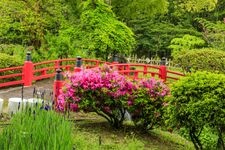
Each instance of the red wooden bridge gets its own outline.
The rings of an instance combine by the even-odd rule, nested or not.
[[[86,59],[76,58],[72,58],[53,60],[35,63],[32,62],[31,59],[29,52],[23,66],[13,67],[8,68],[0,69],[0,88],[2,88],[19,85],[27,86],[31,86],[33,82],[44,79],[49,78],[56,77],[53,88],[54,94],[56,99],[63,82],[60,78],[57,78],[57,74],[59,75],[60,72],[56,73],[56,69],[60,69],[64,71],[74,71],[76,72],[82,69],[89,69],[99,67],[103,65],[107,65],[112,68],[116,69],[120,73],[124,75],[128,76],[134,79],[148,78],[152,77],[156,78],[161,79],[165,82],[171,80],[177,80],[185,74],[168,70],[166,66],[164,65],[157,66],[153,65],[139,64],[127,64],[114,62],[112,63],[107,62],[98,60]],[[59,81],[56,80],[59,79]]]
[[[119,73],[129,76],[135,79],[137,79],[147,77],[153,77],[161,79],[164,81],[173,80],[177,80],[185,74],[168,70],[167,71],[167,67],[163,65],[159,66],[142,64],[130,64],[132,63],[127,64],[114,62],[112,63],[107,62],[98,60],[87,59],[75,58],[68,58],[66,59],[62,59],[33,63],[29,58],[25,61],[23,66],[13,67],[8,68],[0,69],[0,88],[12,86],[17,85],[31,86],[33,82],[44,79],[54,77],[56,73],[56,69],[61,69],[64,71],[75,71],[81,67],[81,66],[77,67],[76,63],[78,62],[76,61],[82,61],[82,68],[87,69],[99,67],[105,64],[110,66],[112,68],[117,69]]]

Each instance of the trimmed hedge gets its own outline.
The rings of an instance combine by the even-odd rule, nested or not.
[[[167,113],[169,118],[167,122],[171,127],[175,128],[185,128],[188,134],[196,149],[212,149],[211,145],[216,149],[222,149],[225,147],[224,143],[224,139],[222,135],[225,133],[225,105],[224,101],[225,95],[225,75],[208,72],[196,72],[177,81],[172,87],[171,93],[172,95],[169,100],[168,111]],[[207,133],[214,132],[214,135],[210,135],[211,138],[206,139],[207,135],[205,134]]]
[[[214,72],[225,73],[225,52],[223,51],[212,49],[200,49],[196,50],[192,50],[180,55],[174,61],[177,63],[187,72],[200,70],[201,71],[207,71]]]

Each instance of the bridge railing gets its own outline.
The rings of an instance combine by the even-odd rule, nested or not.
[[[0,88],[9,86],[23,84],[24,82],[23,78],[24,74],[23,70],[23,66],[17,66],[19,67],[15,67],[0,69]]]
[[[168,80],[166,79],[173,80],[177,80],[181,77],[185,75],[182,73],[177,72],[173,71],[167,70],[167,67],[163,65],[158,66],[154,65],[138,64],[119,64],[113,63],[115,64],[111,64],[110,67],[115,69],[119,71],[118,72],[122,74],[132,78],[135,79],[149,78],[152,77],[156,78],[161,79],[165,82]]]
[[[0,88],[17,85],[31,86],[34,81],[42,80],[42,79],[54,77],[56,73],[56,69],[60,69],[64,71],[74,71],[78,68],[76,66],[77,60],[80,58],[72,58],[53,60],[35,63],[32,62],[31,59],[30,53],[27,53],[26,60],[23,66],[13,67],[8,68],[0,69]],[[103,64],[110,64],[110,63],[98,60],[86,59],[82,59],[82,67],[85,68],[93,68]]]
[[[178,80],[182,76],[184,76],[184,74],[178,72],[167,70],[167,67],[163,65],[158,66],[154,65],[144,64],[139,64],[131,63],[127,64],[111,63],[99,60],[85,59],[79,60],[82,58],[72,58],[53,60],[36,63],[32,63],[30,53],[27,53],[26,61],[25,61],[23,66],[15,67],[0,69],[0,88],[15,85],[19,85],[23,84],[25,86],[31,86],[33,81],[42,80],[42,79],[54,77],[56,74],[56,69],[60,69],[64,71],[78,71],[82,68],[87,69],[98,67],[103,64],[106,64],[115,69],[120,73],[124,75],[128,76],[134,79],[148,78],[153,77],[161,79],[165,82],[168,80]]]

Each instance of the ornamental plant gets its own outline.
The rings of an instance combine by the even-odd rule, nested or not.
[[[183,69],[187,71],[188,68],[190,68],[192,72],[201,71],[217,72],[221,73],[225,73],[225,52],[223,51],[211,48],[206,48],[202,49],[194,49],[184,53],[178,56],[178,57],[174,59],[174,62],[180,65]]]
[[[159,124],[162,120],[163,111],[163,107],[167,104],[163,100],[165,96],[169,94],[169,90],[168,88],[162,81],[153,78],[149,79],[146,79],[142,80],[138,83],[138,87],[136,91],[133,93],[133,97],[130,98],[127,104],[127,108],[128,110],[131,114],[132,120],[134,121],[135,125],[140,126],[144,129],[152,129],[154,125],[155,125]]]
[[[83,70],[74,74],[67,74],[68,78],[61,92],[61,94],[58,98],[58,109],[62,110],[70,108],[72,103],[74,110],[82,110],[86,112],[95,112],[99,115],[105,118],[113,127],[117,128],[121,127],[124,119],[125,109],[124,107],[127,103],[129,99],[132,95],[134,90],[136,90],[136,86],[132,82],[128,80],[123,76],[107,67],[100,68],[102,69],[97,69]]]
[[[224,139],[223,135],[225,130],[225,105],[224,101],[225,97],[225,75],[207,72],[197,72],[181,79],[174,84],[171,91],[172,95],[169,101],[168,110],[168,119],[167,123],[172,127],[176,129],[184,128],[188,133],[189,137],[193,143],[196,149],[212,149],[211,147],[207,147],[208,145],[204,141],[204,131],[205,129],[213,131],[217,137],[217,141],[210,141],[211,145],[217,146],[216,149],[225,149]]]

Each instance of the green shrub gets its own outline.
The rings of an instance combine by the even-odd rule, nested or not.
[[[172,49],[172,56],[176,58],[179,53],[184,50],[184,51],[196,48],[203,47],[205,45],[205,41],[202,38],[195,36],[187,34],[186,34],[181,38],[174,38],[171,40],[171,44],[170,44],[169,48]]]
[[[18,66],[20,66],[24,63],[16,56],[11,56],[7,54],[3,53],[0,53],[0,69],[3,68],[13,67]],[[0,76],[6,75],[14,73],[21,73],[21,70],[16,70],[12,71],[8,71],[0,72]],[[0,79],[0,83],[7,82],[5,81],[10,81],[14,80],[21,79],[21,77],[13,77],[5,79]]]
[[[48,111],[37,109],[31,110],[33,109],[28,109],[21,113],[16,114],[12,119],[10,125],[4,129],[2,134],[0,136],[0,149],[3,150],[32,150],[40,149],[51,150],[71,150],[73,146],[72,139],[72,132],[71,127],[72,129],[71,123],[67,121],[61,116],[52,111]]]
[[[203,149],[208,150],[215,150],[217,149],[216,145],[217,141],[218,138],[216,133],[215,133],[216,131],[211,128],[206,126],[206,127],[203,128],[200,135],[199,136],[200,141],[203,143]],[[185,138],[189,140],[191,140],[189,136],[188,130],[184,128],[180,128],[182,129],[179,129],[179,134]]]
[[[195,49],[197,50],[192,50],[184,53],[178,56],[174,61],[180,65],[184,70],[188,71],[188,68],[191,68],[191,71],[197,71],[197,70],[214,72],[216,71],[221,73],[225,73],[225,52],[219,50],[211,49]]]
[[[133,94],[134,96],[128,100],[127,105],[128,105],[127,109],[128,111],[131,115],[132,120],[136,126],[138,126],[145,130],[152,129],[153,127],[161,125],[162,121],[163,112],[164,104],[164,97],[168,95],[169,93],[169,89],[162,81],[152,78],[147,80],[143,80],[139,83],[139,87],[135,90]]]
[[[222,146],[224,147],[222,135],[224,133],[225,121],[225,105],[224,101],[225,93],[225,75],[207,72],[197,72],[181,79],[174,84],[171,91],[172,95],[171,100],[170,98],[168,109],[168,113],[167,113],[169,117],[168,122],[171,126],[175,128],[179,128],[183,127],[188,130],[188,134],[194,145],[195,145],[196,149],[200,149],[206,147],[204,140],[203,132],[202,132],[205,127],[209,127],[213,130],[217,137],[218,141],[215,145]],[[207,139],[206,141],[211,139]]]
[[[20,66],[24,63],[16,56],[11,56],[7,54],[3,53],[0,53],[0,68],[4,68],[18,66]]]
[[[10,44],[0,44],[0,53],[5,53],[9,55],[15,55],[22,60],[24,59],[26,55],[26,51],[24,46],[20,45]]]

